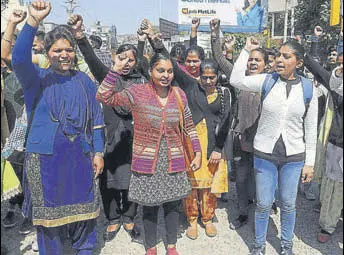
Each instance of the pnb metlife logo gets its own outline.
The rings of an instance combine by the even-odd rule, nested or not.
[[[210,9],[196,9],[182,8],[182,14],[185,15],[195,14],[200,15],[216,15],[216,10]]]

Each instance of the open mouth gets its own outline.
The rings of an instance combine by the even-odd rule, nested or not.
[[[249,71],[252,73],[259,71],[258,70],[258,66],[256,65],[250,65]]]
[[[285,68],[285,67],[281,65],[277,65],[276,70],[279,72],[284,70]]]
[[[159,81],[161,82],[160,83],[163,85],[169,85],[169,80],[167,79],[163,79]]]
[[[64,65],[62,66],[67,65],[71,65],[71,60],[69,59],[61,59],[63,60],[59,60],[60,65]]]

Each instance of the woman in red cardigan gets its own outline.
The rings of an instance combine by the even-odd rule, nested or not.
[[[129,200],[143,205],[143,221],[145,236],[145,247],[148,255],[157,254],[157,218],[159,206],[163,206],[164,210],[168,245],[167,250],[167,255],[178,255],[176,248],[179,214],[178,210],[181,202],[192,190],[186,174],[186,167],[180,129],[180,111],[178,105],[177,93],[179,93],[184,106],[184,130],[191,138],[193,148],[195,152],[195,157],[190,167],[193,171],[199,170],[201,163],[201,149],[184,92],[178,88],[172,88],[171,84],[174,75],[172,63],[168,56],[157,54],[152,57],[150,65],[151,79],[149,83],[134,85],[119,92],[114,92],[123,69],[129,60],[125,53],[116,56],[115,64],[112,71],[108,74],[99,88],[97,95],[97,99],[105,104],[114,107],[124,113],[131,113],[134,121],[134,134],[132,164],[133,175],[130,182],[129,193]]]

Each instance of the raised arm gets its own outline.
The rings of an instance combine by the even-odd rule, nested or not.
[[[1,40],[1,59],[5,61],[6,63],[10,63],[12,59],[12,43],[14,39],[14,35],[17,25],[22,22],[26,18],[27,14],[25,11],[19,10],[15,10],[10,14],[7,25]]]
[[[100,83],[102,82],[108,73],[110,69],[105,65],[100,60],[95,53],[92,47],[83,32],[83,19],[81,15],[72,15],[69,19],[67,23],[71,26],[71,30],[76,40],[80,50],[84,57],[85,61],[89,67],[91,72],[97,81]]]
[[[247,39],[245,48],[242,51],[233,68],[230,80],[230,84],[235,87],[242,90],[256,92],[261,93],[262,87],[266,78],[267,74],[259,74],[251,76],[246,76],[247,64],[249,57],[251,51],[255,49],[260,47],[260,46],[257,40],[251,37]]]
[[[146,34],[139,28],[137,33],[138,35],[138,45],[137,47],[138,51],[139,67],[140,71],[148,80],[150,79],[149,70],[149,65],[148,61],[144,56],[144,50],[147,39],[147,34]]]
[[[304,60],[305,62],[305,66],[314,76],[317,81],[322,84],[328,89],[329,89],[329,83],[331,75],[331,73],[329,72],[314,59],[321,59],[320,52],[320,39],[323,34],[323,30],[320,26],[316,26],[314,30],[314,34],[312,37],[312,41],[311,46],[310,53],[306,55]]]
[[[151,23],[146,19],[144,19],[141,24],[140,28],[141,32],[146,34],[151,45],[155,53],[161,53],[165,55],[169,55],[169,53],[165,47],[161,39],[160,34],[156,34],[153,32],[153,28]]]
[[[198,29],[200,25],[200,18],[194,17],[192,20],[191,32],[190,37],[190,47],[195,46],[197,46],[198,43],[197,36]]]
[[[211,36],[211,44],[213,56],[215,60],[218,64],[223,73],[228,77],[230,77],[233,69],[233,65],[226,59],[222,52],[220,41],[220,35],[219,37],[220,31],[220,20],[216,19],[215,19],[210,22]]]
[[[40,89],[40,69],[32,63],[32,47],[33,41],[39,25],[42,20],[50,13],[51,7],[50,2],[44,2],[36,1],[29,5],[29,16],[26,23],[23,28],[19,35],[15,45],[13,49],[12,64],[15,73],[23,88],[24,96],[26,107],[27,113],[31,112],[34,101]]]

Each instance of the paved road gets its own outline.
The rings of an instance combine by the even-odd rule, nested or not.
[[[250,220],[249,224],[236,231],[229,230],[229,221],[235,219],[238,215],[238,211],[236,205],[236,198],[234,184],[231,182],[230,195],[230,200],[227,204],[220,202],[219,207],[216,211],[217,221],[215,224],[218,229],[218,236],[214,238],[208,238],[205,234],[203,229],[199,227],[199,238],[195,241],[189,240],[185,235],[185,230],[186,226],[181,218],[181,237],[178,241],[178,249],[182,255],[247,255],[254,238],[253,229],[253,206],[250,210]],[[319,214],[311,210],[315,202],[308,201],[299,195],[297,203],[297,219],[295,231],[294,246],[296,255],[338,255],[343,254],[343,220],[338,223],[338,229],[327,244],[319,244],[316,239],[317,233],[319,231],[318,222]],[[102,233],[105,227],[105,219],[103,214],[99,219],[98,230],[98,243],[95,255],[144,255],[144,249],[141,244],[132,242],[125,231],[122,229],[115,240],[109,243],[104,244],[102,237]],[[39,255],[31,250],[31,241],[35,239],[35,234],[31,234],[25,237],[18,234],[18,227],[11,229],[1,229],[1,242],[10,250],[9,255],[18,255],[22,254],[33,255]],[[278,254],[279,248],[279,235],[280,231],[279,214],[271,216],[268,235],[267,254],[272,255]],[[76,253],[70,248],[70,244],[66,242],[65,249],[65,255],[71,255]],[[163,220],[160,213],[159,235],[164,236]],[[161,255],[165,254],[165,250],[163,240],[158,247],[158,254]],[[1,212],[1,216],[4,217],[6,208],[6,203],[4,203]],[[138,225],[142,228],[142,224]]]

